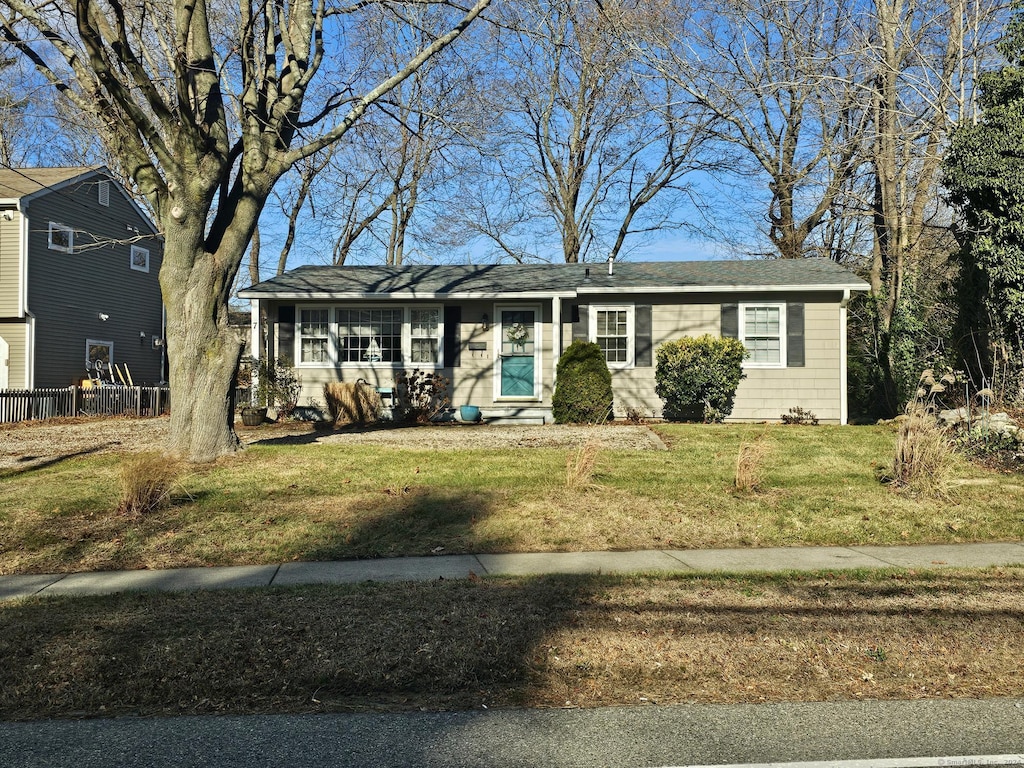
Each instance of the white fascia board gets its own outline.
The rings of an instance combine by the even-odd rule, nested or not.
[[[558,299],[576,297],[576,292],[527,292],[517,293],[495,292],[439,293],[414,292],[370,293],[300,292],[254,292],[243,290],[236,295],[243,299],[289,300],[304,301],[360,301],[457,300],[480,300],[489,301]]]
[[[821,292],[844,291],[868,291],[870,286],[866,283],[848,283],[850,284],[772,285],[701,285],[679,286],[621,287],[622,288],[582,287],[578,290],[578,295],[620,295],[687,293],[749,293],[780,292]]]

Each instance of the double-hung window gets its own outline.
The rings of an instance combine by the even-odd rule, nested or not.
[[[741,304],[739,315],[739,337],[750,354],[745,365],[752,367],[784,367],[786,363],[785,347],[786,333],[786,313],[785,304]]]
[[[439,308],[414,308],[410,310],[410,363],[417,364],[435,365],[439,363],[439,354],[440,342],[439,333],[441,325]]]
[[[632,306],[593,306],[591,310],[590,326],[593,330],[592,339],[601,349],[610,368],[629,367],[633,365],[634,312]]]
[[[298,333],[300,352],[300,363],[329,363],[330,310],[326,308],[322,309],[307,308],[299,311]]]

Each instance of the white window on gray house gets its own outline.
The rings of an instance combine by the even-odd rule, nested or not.
[[[341,309],[337,310],[338,336],[338,358],[341,363],[402,363],[402,347],[403,309],[359,308],[361,309]]]
[[[150,254],[148,249],[135,245],[131,245],[130,265],[131,269],[143,272],[149,272],[149,262]]]
[[[74,253],[74,229],[54,222],[49,222],[48,239],[48,245],[49,249],[70,253]]]
[[[440,310],[436,308],[427,308],[425,309],[411,309],[410,314],[411,338],[410,363],[436,364],[439,362],[440,325]]]
[[[98,184],[98,201],[101,206],[109,206],[110,183],[107,181],[100,181]]]
[[[613,368],[630,367],[633,363],[633,355],[632,342],[633,338],[634,308],[630,306],[593,306],[591,310],[590,326],[593,330],[592,339],[601,349],[609,366]]]
[[[743,304],[740,308],[740,320],[739,337],[750,354],[746,365],[766,367],[781,367],[785,365],[785,304]]]
[[[324,309],[302,309],[299,313],[298,331],[301,363],[329,363],[329,335],[330,309]]]

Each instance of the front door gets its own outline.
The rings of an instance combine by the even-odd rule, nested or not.
[[[535,325],[537,316],[536,309],[499,309],[500,324],[497,329],[499,336],[496,346],[499,353],[498,365],[499,381],[498,393],[499,398],[520,399],[536,399],[538,394],[536,377],[537,365],[536,358],[537,350]]]

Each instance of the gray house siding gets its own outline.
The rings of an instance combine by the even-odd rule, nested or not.
[[[33,199],[28,207],[29,227],[28,305],[36,318],[35,353],[35,387],[66,386],[79,381],[87,375],[85,367],[87,339],[113,343],[113,362],[128,367],[135,384],[153,384],[161,379],[161,348],[153,348],[152,337],[162,337],[162,303],[158,278],[163,246],[156,236],[135,241],[138,233],[147,234],[148,226],[114,184],[110,184],[109,207],[99,204],[96,176],[81,183]],[[48,245],[50,221],[74,229],[75,247],[73,254],[51,249]],[[149,250],[149,272],[131,269],[132,242]]]

